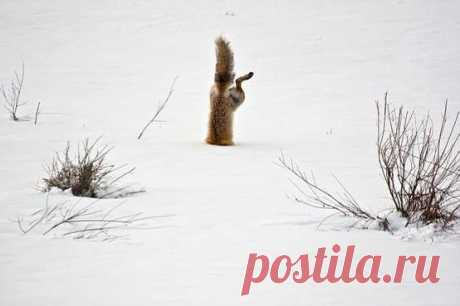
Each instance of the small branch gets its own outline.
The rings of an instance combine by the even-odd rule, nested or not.
[[[43,213],[36,219],[29,223],[29,225],[27,228],[22,224],[23,220],[20,216],[17,220],[18,226],[23,233],[26,234],[36,227],[38,225],[48,218],[57,208],[57,206],[53,206],[50,210],[49,207],[49,193],[47,193],[45,204],[45,208],[37,211],[32,214],[36,215],[41,212]]]
[[[37,125],[38,121],[38,117],[40,113],[40,106],[41,102],[38,102],[35,113],[35,116],[34,125]]]
[[[159,105],[157,110],[152,118],[143,128],[139,134],[137,138],[138,139],[140,139],[143,135],[146,130],[156,119],[162,111],[168,102],[171,96],[174,91],[174,87],[177,79],[178,77],[176,76],[173,80],[169,89],[168,95],[167,96],[163,102]]]

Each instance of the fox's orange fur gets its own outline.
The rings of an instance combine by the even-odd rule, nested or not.
[[[210,98],[210,108],[208,132],[206,143],[214,145],[233,145],[233,113],[244,101],[245,95],[241,85],[242,82],[251,78],[254,74],[251,72],[236,79],[234,87],[230,87],[233,83],[235,75],[233,71],[234,66],[233,53],[228,42],[222,37],[218,37],[215,42],[216,46],[216,60],[215,82],[211,89]]]

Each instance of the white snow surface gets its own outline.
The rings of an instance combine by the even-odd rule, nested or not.
[[[437,239],[429,229],[409,229],[398,235],[372,230],[339,230],[317,227],[324,214],[296,204],[286,196],[294,191],[287,172],[275,164],[280,152],[294,158],[305,171],[313,170],[318,181],[330,189],[338,188],[330,174],[338,176],[364,206],[375,212],[391,207],[377,164],[375,100],[381,100],[388,89],[390,102],[439,118],[445,98],[449,99],[450,119],[460,110],[460,1],[414,0],[366,1],[174,1],[49,1],[1,0],[0,5],[0,83],[7,84],[23,61],[25,66],[24,97],[29,103],[20,109],[20,117],[33,116],[36,103],[41,100],[42,110],[37,127],[31,121],[11,122],[4,111],[0,115],[0,306],[24,305],[324,305],[460,305],[459,238]],[[23,236],[14,220],[44,206],[46,195],[35,189],[54,153],[63,149],[67,141],[76,144],[85,137],[98,138],[115,147],[110,157],[113,162],[137,167],[128,180],[143,187],[146,192],[124,199],[104,199],[99,205],[110,207],[124,200],[123,211],[160,217],[151,220],[152,230],[129,230],[129,238],[111,242],[65,239],[57,235],[43,236],[39,230]],[[248,296],[240,296],[248,254],[254,252],[274,257],[285,253],[293,258],[305,253],[314,253],[319,246],[330,249],[336,242],[343,247],[354,244],[359,256],[374,254],[383,256],[383,266],[392,271],[398,255],[440,255],[439,283],[418,284],[411,277],[399,284],[318,284],[311,282],[274,284],[270,281],[253,285]],[[233,44],[237,74],[254,71],[254,78],[245,83],[246,101],[236,113],[234,147],[217,147],[204,144],[209,98],[215,63],[213,39],[223,33]],[[150,118],[176,75],[178,79],[172,98],[159,118],[163,121],[151,126],[140,141],[135,137]],[[50,202],[75,201],[69,193],[51,193]]]

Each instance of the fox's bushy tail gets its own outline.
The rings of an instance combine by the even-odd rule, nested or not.
[[[219,89],[224,89],[232,84],[235,75],[233,71],[234,67],[234,59],[233,52],[228,41],[221,36],[220,36],[215,40],[216,50],[216,59],[215,82]]]

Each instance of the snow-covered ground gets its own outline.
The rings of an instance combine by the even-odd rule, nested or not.
[[[337,188],[330,174],[340,177],[362,204],[375,212],[390,206],[378,169],[375,148],[376,120],[375,103],[388,89],[390,102],[437,117],[448,97],[452,117],[460,108],[460,2],[411,0],[373,1],[120,1],[49,1],[1,0],[0,5],[0,81],[6,84],[23,62],[25,66],[24,98],[30,102],[19,111],[21,116],[33,115],[36,103],[41,100],[42,112],[37,127],[31,122],[11,122],[3,111],[0,121],[0,305],[354,305],[458,305],[460,298],[459,239],[430,240],[425,232],[400,236],[377,231],[316,229],[320,214],[294,203],[285,196],[294,191],[287,172],[274,164],[281,151],[294,158],[306,170],[311,170],[327,188]],[[23,236],[13,220],[44,206],[46,195],[36,190],[47,162],[69,141],[75,144],[87,137],[103,136],[102,142],[116,146],[111,155],[112,161],[137,167],[130,179],[147,190],[126,200],[123,210],[159,217],[150,222],[155,229],[129,231],[130,239],[111,242],[44,237],[37,231]],[[248,254],[253,252],[276,256],[286,253],[292,257],[324,247],[331,248],[336,242],[342,246],[354,244],[359,255],[382,254],[384,267],[392,269],[398,255],[440,255],[439,284],[417,284],[411,277],[399,284],[324,284],[265,283],[253,285],[249,296],[240,296]],[[209,87],[213,81],[214,57],[213,39],[222,32],[233,42],[237,73],[255,72],[255,77],[245,84],[247,100],[236,115],[235,147],[218,147],[205,145]],[[135,137],[150,118],[175,76],[179,76],[174,94],[160,118],[163,122],[152,125],[140,141]],[[50,201],[74,200],[70,196],[51,194]],[[121,199],[105,199],[99,205],[115,206]]]

